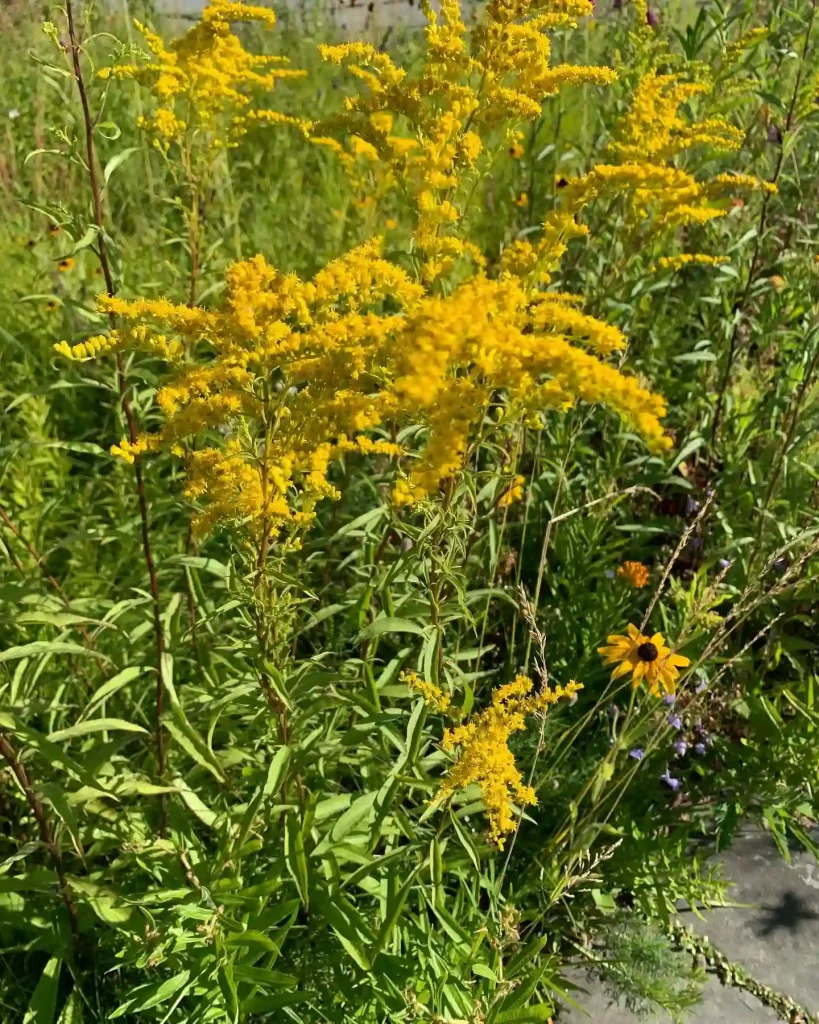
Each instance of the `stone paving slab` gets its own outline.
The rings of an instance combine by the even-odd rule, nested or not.
[[[749,832],[739,836],[731,848],[714,858],[723,864],[725,877],[733,883],[729,898],[746,906],[716,908],[702,921],[689,912],[681,915],[682,921],[707,938],[730,960],[739,963],[758,981],[789,996],[812,1013],[819,1013],[819,866],[811,855],[799,849],[792,850],[790,865],[780,855],[769,836],[761,832]],[[691,1024],[761,1024],[778,1019],[774,1012],[743,991],[723,987],[715,977],[709,974],[702,1004],[687,1017]],[[629,1024],[639,1019],[620,1006],[611,1006],[595,982],[580,978],[576,980],[590,992],[573,994],[574,1000],[586,1010],[586,1014],[573,1010],[560,1015],[561,1024],[580,1024],[589,1020],[615,1024]],[[669,1019],[663,1014],[648,1018],[649,1024]]]

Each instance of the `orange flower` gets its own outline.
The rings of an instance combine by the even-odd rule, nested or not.
[[[519,207],[527,207],[529,202],[529,198],[526,192],[522,192],[514,201],[515,205]]]
[[[75,267],[75,260],[69,256],[58,261],[57,266],[58,271],[62,273],[69,272]]]
[[[617,575],[623,578],[635,589],[640,589],[646,586],[649,581],[649,572],[646,566],[642,563],[638,561],[626,561],[617,568]]]

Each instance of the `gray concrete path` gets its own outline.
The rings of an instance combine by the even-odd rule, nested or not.
[[[704,922],[689,912],[680,916],[683,922],[708,938],[729,959],[742,965],[754,979],[794,999],[811,1013],[819,1013],[819,866],[809,854],[794,848],[790,865],[783,860],[768,835],[751,831],[739,837],[730,850],[714,858],[724,864],[724,876],[734,883],[729,898],[747,906],[719,908],[707,914]],[[709,974],[702,1004],[687,1017],[691,1024],[761,1024],[778,1019],[774,1012],[743,991],[723,987],[715,977]],[[572,1010],[559,1016],[560,1024],[580,1024],[589,1020],[609,1024],[630,1024],[639,1018],[618,1006],[611,1006],[596,982],[580,977],[575,980],[589,990],[588,997],[580,993],[573,996],[587,1013]],[[663,1014],[648,1018],[651,1024],[669,1019]]]

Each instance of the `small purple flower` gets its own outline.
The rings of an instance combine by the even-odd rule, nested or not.
[[[688,745],[686,741],[682,739],[679,739],[672,745],[675,752],[681,757],[685,756],[688,749]]]
[[[668,787],[674,791],[680,790],[681,782],[679,779],[671,776],[668,769],[666,769],[665,773],[659,777]]]
[[[674,729],[678,730],[682,728],[682,720],[680,716],[674,713],[670,713],[667,717],[668,724]]]
[[[610,569],[605,571],[605,575],[608,579],[612,579],[612,581],[615,577],[615,571]]]
[[[718,564],[721,569],[726,569],[730,566],[731,562],[729,559],[723,558],[718,559]]]
[[[700,510],[700,502],[689,496],[686,501],[685,511],[687,515],[692,515],[696,513]]]
[[[656,28],[659,24],[659,15],[654,9],[648,8],[646,18],[646,23],[649,27]]]
[[[629,751],[629,756],[634,759],[638,761],[642,760],[644,756],[644,750],[640,748],[634,748]]]
[[[697,756],[703,756],[706,752],[706,746],[701,742],[699,742],[694,745],[693,750]]]
[[[674,694],[666,694],[662,699],[664,704],[670,707],[674,705],[676,698]]]
[[[708,679],[701,679],[695,688],[695,693],[699,694],[706,690],[708,686]]]
[[[767,127],[767,142],[775,144],[781,144],[783,140],[782,131],[775,123],[769,123]]]

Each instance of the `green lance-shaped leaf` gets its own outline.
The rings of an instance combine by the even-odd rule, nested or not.
[[[62,960],[57,957],[52,957],[47,961],[30,1001],[23,1020],[23,1024],[52,1024],[56,1011],[56,1005]]]
[[[300,822],[294,810],[288,810],[285,819],[285,858],[288,870],[294,881],[303,905],[307,908],[309,901],[309,880],[307,859],[305,853],[303,836]]]

